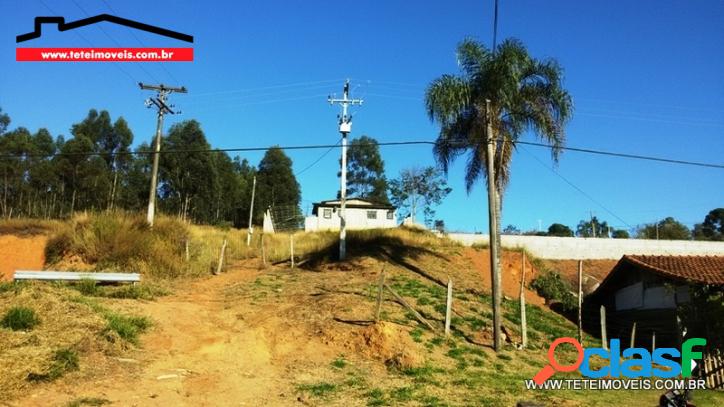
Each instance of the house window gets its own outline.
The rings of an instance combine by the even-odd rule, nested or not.
[[[388,211],[387,214],[387,219],[390,220],[394,219],[394,215],[393,211]]]
[[[323,209],[323,217],[326,219],[331,219],[332,215],[332,209],[330,208],[327,208]]]
[[[367,219],[377,219],[377,211],[373,210],[368,210],[367,213]]]

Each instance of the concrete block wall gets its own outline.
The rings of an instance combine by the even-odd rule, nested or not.
[[[652,255],[715,255],[724,256],[724,242],[629,239],[585,238],[506,235],[502,235],[502,246],[511,248],[523,247],[537,257],[549,259],[619,259],[625,254]],[[451,233],[447,237],[468,246],[477,243],[488,244],[490,236],[481,234]]]

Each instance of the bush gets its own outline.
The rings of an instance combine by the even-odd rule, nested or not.
[[[41,322],[33,309],[26,307],[11,307],[5,314],[3,318],[0,322],[1,326],[15,331],[24,330],[30,330],[39,324]]]
[[[562,278],[560,274],[554,271],[546,271],[538,277],[531,283],[531,287],[535,289],[548,303],[552,303],[556,302],[560,304],[565,311],[573,310],[576,306],[576,297],[571,293],[572,289],[568,283]]]
[[[147,272],[162,277],[175,277],[183,274],[188,266],[184,261],[183,242],[189,237],[186,225],[176,219],[164,217],[158,217],[152,229],[148,227],[144,216],[118,212],[108,213],[104,212],[76,217],[59,227],[56,233],[50,238],[46,247],[46,259],[49,264],[63,264],[63,260],[78,258],[98,271],[105,270],[128,272]],[[89,289],[89,295],[93,295],[93,289],[89,284],[82,287]]]

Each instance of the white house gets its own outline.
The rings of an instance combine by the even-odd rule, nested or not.
[[[351,230],[382,228],[390,228],[397,227],[396,210],[394,206],[387,204],[382,204],[364,199],[356,198],[351,198],[346,200],[346,227]],[[340,230],[340,219],[339,215],[340,205],[340,200],[328,200],[313,204],[312,216],[305,217],[305,231],[310,232],[317,231],[336,230]]]

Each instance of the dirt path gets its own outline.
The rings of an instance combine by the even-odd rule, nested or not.
[[[67,383],[51,385],[21,401],[19,405],[60,405],[85,397],[106,398],[115,405],[134,406],[182,405],[195,406],[238,405],[273,405],[279,403],[279,392],[285,389],[287,385],[278,382],[283,375],[271,364],[271,354],[263,333],[246,325],[223,300],[222,289],[254,279],[258,273],[251,270],[237,269],[214,278],[198,281],[170,296],[133,307],[138,314],[150,316],[155,324],[152,332],[144,336],[138,360],[121,360],[130,367],[119,375],[102,375],[92,382],[74,386]]]

